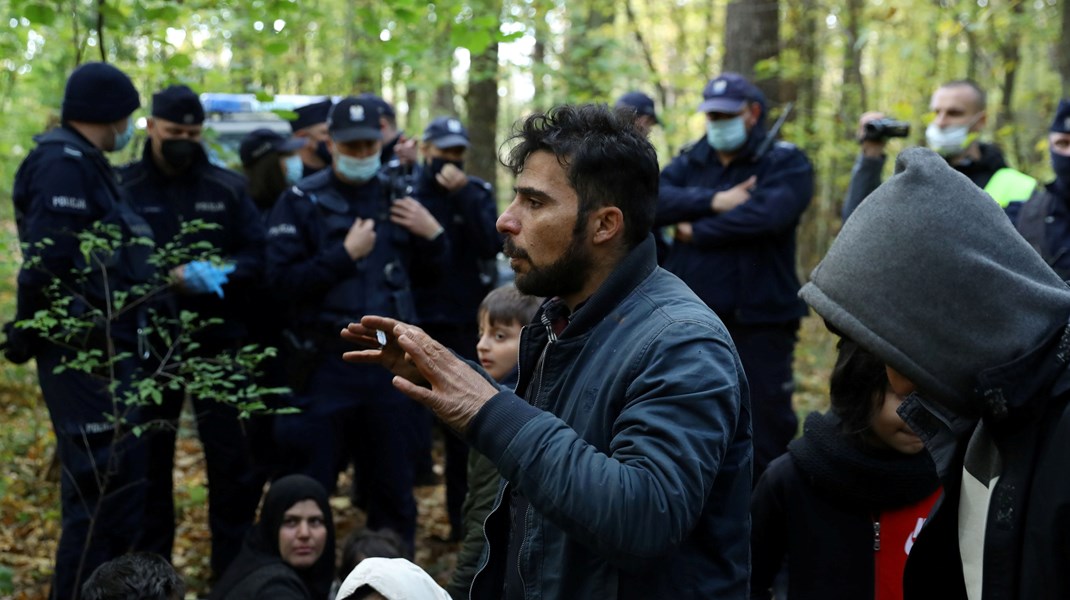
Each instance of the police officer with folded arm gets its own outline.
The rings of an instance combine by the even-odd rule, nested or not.
[[[138,344],[138,310],[130,310],[106,323],[110,292],[126,292],[151,276],[147,261],[151,248],[131,240],[151,238],[153,232],[127,205],[104,152],[120,151],[130,142],[134,131],[132,114],[140,105],[139,95],[127,74],[106,63],[86,63],[73,71],[66,83],[59,127],[35,138],[37,145],[18,168],[12,193],[20,241],[27,246],[19,275],[16,321],[32,318],[36,312],[65,301],[67,314],[92,321],[95,325],[87,340],[67,340],[63,345],[33,336],[30,331],[8,323],[7,357],[19,363],[35,357],[41,390],[53,424],[61,469],[62,533],[57,547],[51,598],[74,598],[86,577],[101,564],[132,549],[141,530],[144,500],[145,457],[143,443],[127,429],[141,421],[136,409],[114,400],[133,379],[137,366],[134,357],[111,361],[118,392],[108,391],[113,379],[68,368],[57,373],[55,368],[76,357],[79,351],[100,351],[104,356],[134,355]],[[100,223],[115,226],[122,243],[115,253],[86,260],[75,236]],[[62,298],[51,296],[47,290],[53,281],[59,281]],[[77,275],[88,268],[87,278]]]
[[[359,448],[353,457],[368,491],[368,528],[391,527],[413,545],[416,510],[412,493],[413,475],[412,456],[414,403],[394,389],[389,375],[370,366],[346,364],[340,357],[345,345],[337,338],[340,329],[355,318],[380,311],[416,319],[409,273],[418,272],[430,276],[441,271],[443,258],[450,254],[443,228],[425,208],[411,197],[395,198],[386,176],[380,173],[381,134],[377,107],[370,100],[347,97],[334,106],[328,119],[332,167],[300,181],[281,197],[269,217],[267,254],[269,283],[289,307],[288,324],[302,356],[300,372],[294,372],[295,404],[302,413],[278,416],[275,433],[281,451],[293,460],[286,470],[311,475],[331,490],[336,486],[336,465],[342,449]]]
[[[217,318],[223,321],[195,333],[193,339],[200,347],[192,353],[211,356],[236,350],[247,336],[244,314],[254,285],[263,273],[264,228],[259,212],[245,192],[245,181],[240,175],[210,163],[202,143],[204,111],[197,95],[185,85],[174,85],[154,94],[142,159],[119,169],[121,183],[138,213],[150,224],[160,244],[175,243],[175,250],[167,255],[180,258],[162,267],[173,280],[171,300],[176,311],[190,311],[202,319]],[[204,398],[193,395],[191,399],[206,460],[209,496],[209,524],[212,534],[212,572],[219,576],[239,550],[247,530],[251,527],[262,486],[252,472],[251,457],[237,410],[213,398]],[[148,414],[162,425],[149,432],[149,484],[145,526],[140,549],[171,557],[175,529],[172,473],[175,445],[175,434],[186,391],[167,388],[159,405],[150,407]],[[182,224],[200,221],[204,226],[182,235]],[[155,348],[156,357],[169,356],[167,347]],[[179,356],[189,357],[192,352],[178,347]]]
[[[797,296],[799,284],[795,271],[796,229],[813,193],[813,169],[805,155],[791,143],[771,141],[765,128],[766,99],[759,89],[739,74],[728,72],[708,81],[698,111],[706,114],[706,135],[676,157],[661,173],[656,225],[675,225],[675,240],[664,266],[679,277],[723,320],[735,343],[751,386],[754,435],[754,479],[758,478],[768,463],[784,452],[797,430],[797,419],[791,404],[793,388],[792,359],[799,319],[808,312]]]

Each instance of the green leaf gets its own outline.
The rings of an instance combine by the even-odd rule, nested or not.
[[[52,7],[46,4],[36,3],[25,6],[24,11],[24,16],[32,23],[46,26],[50,26],[56,21],[56,12]]]
[[[286,53],[289,49],[289,42],[278,40],[270,43],[263,47],[266,53],[278,56]]]
[[[178,70],[187,69],[191,67],[193,63],[191,58],[185,54],[177,53],[165,60],[165,64],[168,68]]]

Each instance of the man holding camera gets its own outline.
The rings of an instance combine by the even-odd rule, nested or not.
[[[956,80],[941,85],[932,95],[929,108],[934,118],[925,131],[927,146],[941,155],[953,168],[966,176],[1005,208],[1012,201],[1028,198],[1036,185],[1035,179],[1008,166],[1000,150],[993,144],[979,142],[979,136],[986,122],[986,94],[975,82],[968,80]],[[850,184],[841,215],[845,221],[867,195],[880,185],[882,170],[886,159],[885,146],[890,138],[909,136],[909,123],[889,119],[881,112],[867,112],[859,119],[860,154],[853,167]]]

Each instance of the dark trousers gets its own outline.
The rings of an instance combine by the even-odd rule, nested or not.
[[[329,491],[336,488],[338,459],[348,451],[359,473],[367,507],[367,527],[371,529],[390,528],[400,534],[411,550],[414,543],[417,510],[413,494],[415,419],[419,405],[396,390],[391,383],[392,375],[378,366],[350,364],[342,361],[340,347],[337,352],[324,352],[305,389],[293,397],[293,404],[302,412],[275,416],[275,435],[280,455],[288,457],[281,474],[301,473],[317,479]]]
[[[205,455],[208,489],[208,525],[211,532],[211,566],[213,579],[220,577],[239,552],[246,534],[252,526],[264,483],[263,477],[254,467],[248,441],[236,409],[213,400],[193,398],[192,403],[200,441]],[[173,489],[173,469],[178,421],[184,402],[182,390],[166,390],[161,404],[146,411],[146,415],[154,425],[147,437],[149,481],[144,535],[138,549],[156,553],[170,560],[175,536],[175,509]]]
[[[57,453],[62,468],[61,488],[62,531],[57,550],[50,598],[57,600],[68,600],[80,597],[81,583],[100,565],[133,549],[141,530],[145,496],[145,450],[143,441],[128,431],[118,435],[114,426],[109,427],[109,416],[122,415],[133,425],[137,422],[136,412],[126,413],[120,405],[117,411],[105,380],[69,370],[56,374],[52,371],[63,359],[65,352],[51,347],[42,351],[37,359],[40,386],[56,433]],[[116,368],[120,381],[128,382],[134,370],[124,362]]]
[[[792,364],[794,348],[797,340],[798,321],[780,324],[742,324],[726,321],[726,325],[735,344],[749,384],[754,446],[754,464],[752,481],[756,482],[771,461],[785,452],[788,444],[796,434],[798,422],[792,403],[794,384]]]
[[[461,536],[464,529],[462,509],[468,488],[467,473],[468,445],[445,425],[438,422],[444,431],[445,459],[445,473],[447,508],[451,529],[451,537]],[[452,350],[462,357],[472,360],[477,360],[476,346],[478,342],[478,323],[453,325],[428,324],[423,329],[436,340]],[[430,453],[430,425],[424,435],[428,445],[427,452]],[[430,414],[430,410],[424,409],[425,413]],[[425,418],[426,423],[432,422]],[[431,420],[438,421],[431,416]]]

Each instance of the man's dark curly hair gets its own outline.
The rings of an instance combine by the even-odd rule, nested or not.
[[[83,600],[180,600],[184,597],[186,586],[181,578],[167,561],[157,554],[140,552],[123,555],[97,567],[83,585],[81,596]]]
[[[655,150],[646,137],[634,125],[634,114],[624,110],[612,110],[605,105],[560,105],[545,113],[534,113],[515,126],[513,134],[506,143],[517,142],[501,162],[516,176],[523,170],[527,158],[536,151],[552,152],[566,170],[569,183],[576,192],[579,202],[577,228],[581,228],[591,210],[606,206],[617,206],[624,215],[624,239],[628,248],[635,247],[650,235],[653,225],[658,193],[659,168]]]

